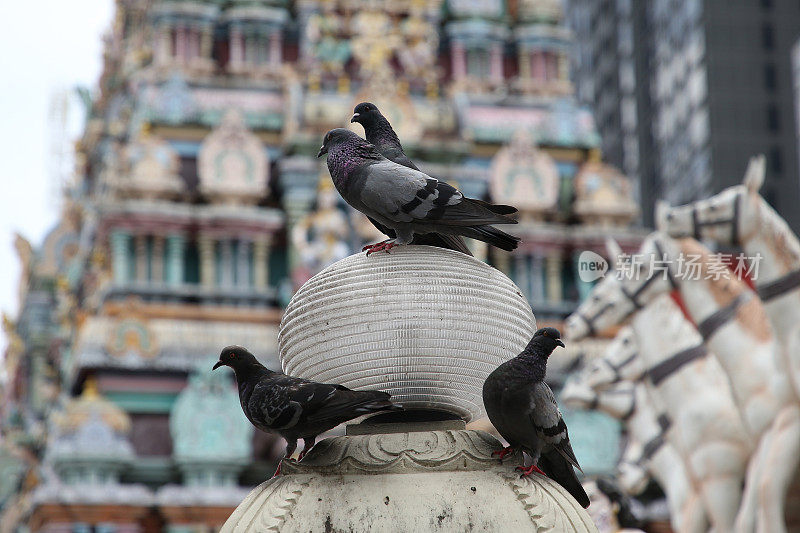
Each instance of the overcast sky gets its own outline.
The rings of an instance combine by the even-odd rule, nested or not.
[[[101,68],[102,36],[109,28],[113,10],[113,0],[45,0],[35,2],[15,1],[0,1],[0,147],[0,174],[3,185],[0,197],[0,309],[17,316],[16,288],[19,276],[19,265],[13,246],[13,233],[19,232],[37,246],[56,220],[59,212],[58,189],[51,168],[54,162],[51,156],[53,133],[48,116],[54,95],[71,91],[77,84],[94,88]],[[69,118],[69,149],[80,128],[83,114],[73,97]],[[7,340],[0,331],[0,355],[4,350]]]

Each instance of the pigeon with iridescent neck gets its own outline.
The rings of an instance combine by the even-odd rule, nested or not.
[[[328,154],[327,165],[335,186],[343,198],[353,207],[395,232],[395,239],[383,242],[370,249],[369,253],[411,243],[415,235],[434,233],[469,237],[483,241],[508,251],[515,249],[520,239],[495,228],[491,224],[517,224],[508,215],[517,211],[512,206],[494,205],[481,201],[467,198],[455,188],[423,173],[388,160],[372,145],[351,131],[338,127],[326,134],[318,155]]]
[[[420,170],[415,164],[405,153],[398,137],[391,125],[374,104],[367,102],[362,102],[356,106],[350,123],[359,123],[364,127],[366,139],[369,143],[373,144],[380,153],[389,160],[414,170]],[[420,245],[427,245],[456,250],[468,255],[472,254],[460,236],[434,233],[415,235],[411,244]],[[373,225],[392,239],[397,238],[394,230],[383,225],[373,219],[369,218]],[[370,249],[369,245],[365,250]]]

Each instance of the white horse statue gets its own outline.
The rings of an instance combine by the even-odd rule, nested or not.
[[[674,237],[692,236],[699,240],[708,240],[723,245],[742,247],[746,258],[754,258],[751,272],[758,275],[753,281],[784,352],[796,392],[800,392],[800,242],[785,222],[758,193],[764,181],[765,160],[763,156],[751,158],[742,184],[727,189],[710,198],[680,207],[670,207],[664,203],[659,203],[656,210],[656,218],[659,229]]]
[[[698,533],[706,530],[708,524],[702,502],[689,479],[683,460],[680,455],[667,440],[667,435],[672,425],[668,417],[660,415],[652,404],[643,384],[622,380],[606,386],[600,391],[594,390],[590,384],[594,381],[593,370],[587,370],[569,379],[561,393],[561,400],[567,405],[577,408],[590,408],[597,409],[625,423],[628,439],[619,464],[617,479],[624,490],[632,495],[641,494],[651,476],[662,488],[666,496],[673,528],[679,533]],[[611,346],[622,344],[616,340]]]
[[[668,295],[661,295],[634,314],[630,334],[624,328],[617,337],[622,343],[613,355],[609,349],[606,356],[590,366],[592,385],[596,388],[618,379],[643,380],[655,404],[676,422],[669,440],[686,461],[689,475],[702,495],[708,513],[715,528],[723,531],[732,527],[741,498],[741,490],[752,445],[743,425],[726,377],[717,360],[706,349],[701,337]],[[607,276],[595,288],[599,293],[608,292],[603,286],[621,283],[613,276]],[[609,242],[610,255],[615,258],[619,252],[617,243]],[[572,321],[567,321],[567,335],[578,336]],[[579,314],[592,304],[586,303],[577,310]],[[582,320],[578,323],[585,326],[586,322]]]
[[[734,278],[725,265],[693,239],[674,241],[662,234],[654,233],[646,238],[639,253],[627,267],[631,271],[616,283],[602,283],[593,289],[592,294],[567,321],[567,333],[578,337],[619,323],[659,295],[678,290],[687,310],[709,348],[716,354],[729,379],[734,397],[749,436],[759,447],[748,466],[744,503],[737,519],[737,528],[742,531],[784,531],[783,520],[784,496],[795,471],[800,451],[800,410],[787,375],[787,370],[761,304],[744,283]],[[691,259],[697,273],[678,272],[682,259]]]

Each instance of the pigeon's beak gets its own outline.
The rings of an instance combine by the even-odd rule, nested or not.
[[[317,155],[318,158],[322,156],[323,154],[327,154],[328,152],[327,148],[323,145],[320,149]]]
[[[565,347],[565,345],[561,339],[555,339],[555,341],[558,346]]]
[[[221,366],[225,366],[224,365],[223,361],[219,361],[217,362],[216,362],[212,369],[213,370],[215,370]]]
[[[350,123],[358,122],[358,120],[357,120],[360,116],[360,114],[358,113],[354,113],[351,118],[350,121]]]

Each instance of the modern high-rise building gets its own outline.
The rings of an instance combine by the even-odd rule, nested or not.
[[[652,225],[652,205],[658,197],[676,204],[698,199],[741,181],[749,157],[763,152],[768,159],[767,178],[762,193],[795,230],[800,229],[800,174],[797,156],[797,135],[794,120],[791,50],[800,35],[800,4],[770,0],[732,2],[721,0],[655,0],[647,3],[630,0],[568,0],[567,18],[577,39],[574,78],[581,101],[593,106],[606,159],[638,178],[644,222]]]

